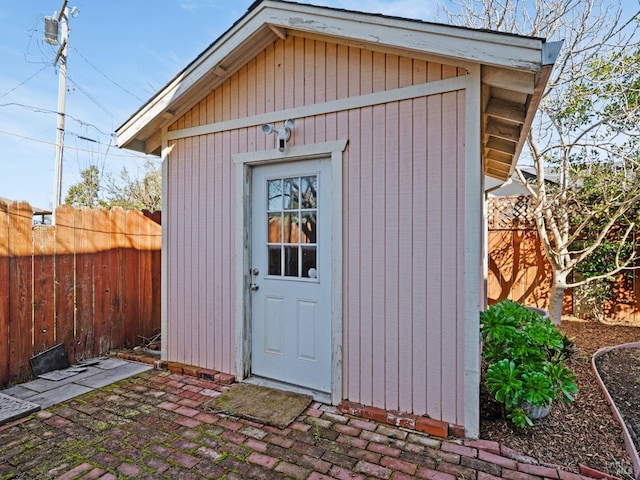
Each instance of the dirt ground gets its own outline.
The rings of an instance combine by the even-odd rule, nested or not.
[[[622,429],[614,417],[592,370],[590,360],[593,353],[602,347],[640,341],[640,326],[609,325],[566,317],[559,328],[576,342],[576,351],[566,364],[575,371],[580,392],[572,404],[553,403],[550,415],[537,421],[535,426],[527,429],[519,429],[504,419],[500,406],[490,398],[485,389],[481,387],[481,417],[480,438],[498,441],[516,450],[546,462],[566,465],[577,469],[579,463],[623,479],[633,479],[633,471],[623,443]],[[639,386],[640,355],[635,357],[637,370],[632,370],[629,365],[629,358],[622,355],[612,355],[607,358],[607,373],[599,372],[605,382],[611,386],[610,392],[617,389],[624,398],[618,396],[620,402],[629,404],[626,415],[630,415],[630,420],[639,422],[640,388],[629,389],[629,385]]]

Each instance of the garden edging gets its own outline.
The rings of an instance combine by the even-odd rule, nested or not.
[[[594,371],[596,378],[615,417],[618,421],[622,428],[624,441],[626,450],[630,458],[633,467],[635,480],[640,480],[640,458],[637,450],[622,416],[613,399],[609,393],[599,373],[595,363],[597,358],[612,350],[626,348],[640,348],[640,342],[635,342],[614,346],[601,348],[592,355],[591,362],[592,370]]]

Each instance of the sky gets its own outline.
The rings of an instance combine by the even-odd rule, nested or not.
[[[145,155],[116,148],[113,133],[150,98],[213,42],[246,12],[253,0],[155,0],[151,2],[136,0],[69,0],[68,8],[77,7],[78,16],[69,18],[69,44],[67,66],[66,112],[62,191],[63,202],[69,186],[80,182],[80,171],[96,164],[102,173],[117,178],[124,166],[131,175],[142,175]],[[0,68],[0,197],[28,201],[32,206],[48,209],[53,203],[58,95],[58,67],[53,65],[58,47],[44,43],[44,17],[57,15],[63,0],[28,0],[19,2],[3,1],[0,7],[0,57],[2,61]],[[305,0],[301,2],[437,22],[436,0]],[[639,0],[624,0],[636,8]]]

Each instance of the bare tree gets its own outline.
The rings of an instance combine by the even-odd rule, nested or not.
[[[441,9],[449,23],[565,41],[542,100],[538,114],[527,140],[527,149],[523,152],[521,163],[532,164],[536,171],[536,181],[527,181],[518,169],[520,178],[532,195],[537,229],[553,271],[549,310],[554,323],[560,323],[564,289],[611,276],[635,264],[636,248],[625,248],[635,227],[640,197],[640,182],[636,173],[638,162],[637,140],[640,133],[640,73],[637,13],[625,17],[619,2],[600,0],[449,0]],[[570,282],[571,273],[578,270],[580,265],[600,252],[605,241],[614,244],[614,252],[604,271]],[[584,188],[588,184],[596,187],[599,182],[592,183],[593,175],[611,188]],[[547,172],[554,173],[554,182],[548,182]]]
[[[109,195],[109,202],[110,206],[120,206],[126,209],[148,210],[152,211],[161,210],[162,206],[162,171],[159,162],[149,159],[147,159],[144,164],[143,170],[141,178],[136,177],[132,177],[127,169],[123,167],[118,180],[109,179],[107,183],[106,189]]]

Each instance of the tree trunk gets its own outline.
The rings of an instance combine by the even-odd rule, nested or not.
[[[550,319],[553,324],[558,325],[561,323],[561,319],[563,306],[564,294],[566,287],[566,280],[567,274],[554,272],[549,299],[549,311]]]

